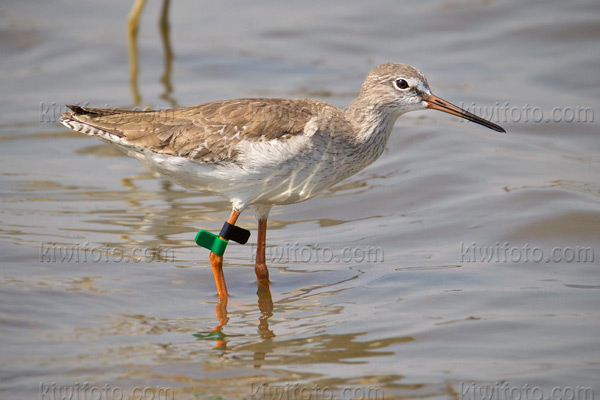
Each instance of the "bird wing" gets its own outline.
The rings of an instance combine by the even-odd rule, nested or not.
[[[199,105],[154,111],[136,111],[69,106],[72,112],[62,113],[61,121],[74,122],[93,128],[90,134],[102,133],[104,138],[110,140],[114,137],[118,143],[167,155],[174,155],[189,158],[199,162],[212,163],[234,161],[237,154],[237,145],[243,141],[251,142],[288,139],[293,136],[303,134],[306,124],[317,113],[316,100],[296,99],[259,98],[219,101]]]

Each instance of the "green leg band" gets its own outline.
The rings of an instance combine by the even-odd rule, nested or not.
[[[195,238],[195,242],[200,246],[210,250],[214,253],[218,255],[223,255],[229,241],[221,239],[219,236],[209,232],[205,230],[200,230],[197,234]]]

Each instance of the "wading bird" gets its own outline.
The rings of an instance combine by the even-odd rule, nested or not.
[[[324,102],[310,99],[258,98],[227,100],[157,111],[135,111],[68,106],[73,112],[62,113],[62,123],[72,129],[113,144],[168,179],[192,190],[210,191],[228,199],[232,205],[232,211],[219,236],[200,244],[212,250],[210,257],[219,295],[226,298],[228,294],[223,272],[223,252],[228,238],[244,244],[250,232],[234,226],[241,212],[252,205],[258,222],[258,234],[255,270],[258,280],[268,288],[269,276],[265,258],[267,220],[271,206],[292,204],[310,199],[339,182],[355,174],[374,162],[383,152],[395,122],[400,115],[411,111],[434,109],[450,113],[499,132],[505,132],[503,128],[466,111],[432,94],[426,79],[420,71],[407,64],[387,63],[374,67],[366,77],[357,98],[344,110]]]

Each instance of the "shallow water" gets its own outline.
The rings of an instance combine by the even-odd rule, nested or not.
[[[346,107],[372,65],[388,61],[406,62],[421,68],[438,96],[491,117],[508,131],[506,136],[434,111],[409,114],[400,118],[383,156],[372,166],[311,201],[272,210],[268,236],[272,297],[256,288],[252,256],[256,225],[251,212],[244,213],[240,223],[254,232],[248,245],[228,248],[225,272],[232,298],[226,308],[219,306],[207,253],[191,241],[199,228],[217,231],[229,212],[226,200],[187,191],[150,174],[142,165],[102,143],[70,131],[53,121],[66,103],[89,103],[95,106],[133,107],[127,52],[126,19],[131,3],[112,0],[98,8],[92,3],[15,2],[1,7],[0,186],[0,395],[1,399],[60,398],[60,390],[79,388],[80,399],[106,386],[121,389],[129,398],[224,399],[255,398],[437,398],[481,399],[485,393],[542,394],[545,399],[600,396],[599,290],[600,286],[600,81],[600,4],[596,1],[539,1],[303,2],[298,4],[234,2],[227,6],[182,0],[172,1],[170,19],[173,50],[172,93],[161,83],[165,60],[158,27],[160,1],[149,1],[143,14],[139,36],[141,106],[186,105],[227,98],[259,96],[313,97]],[[169,389],[165,392],[131,393],[135,387]]]

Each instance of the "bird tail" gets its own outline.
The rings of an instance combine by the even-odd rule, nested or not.
[[[119,115],[124,110],[117,110],[85,107],[76,105],[66,105],[71,111],[61,113],[61,123],[71,129],[83,133],[90,136],[95,136],[112,142],[124,136],[118,129],[114,129],[116,121],[114,117]]]

